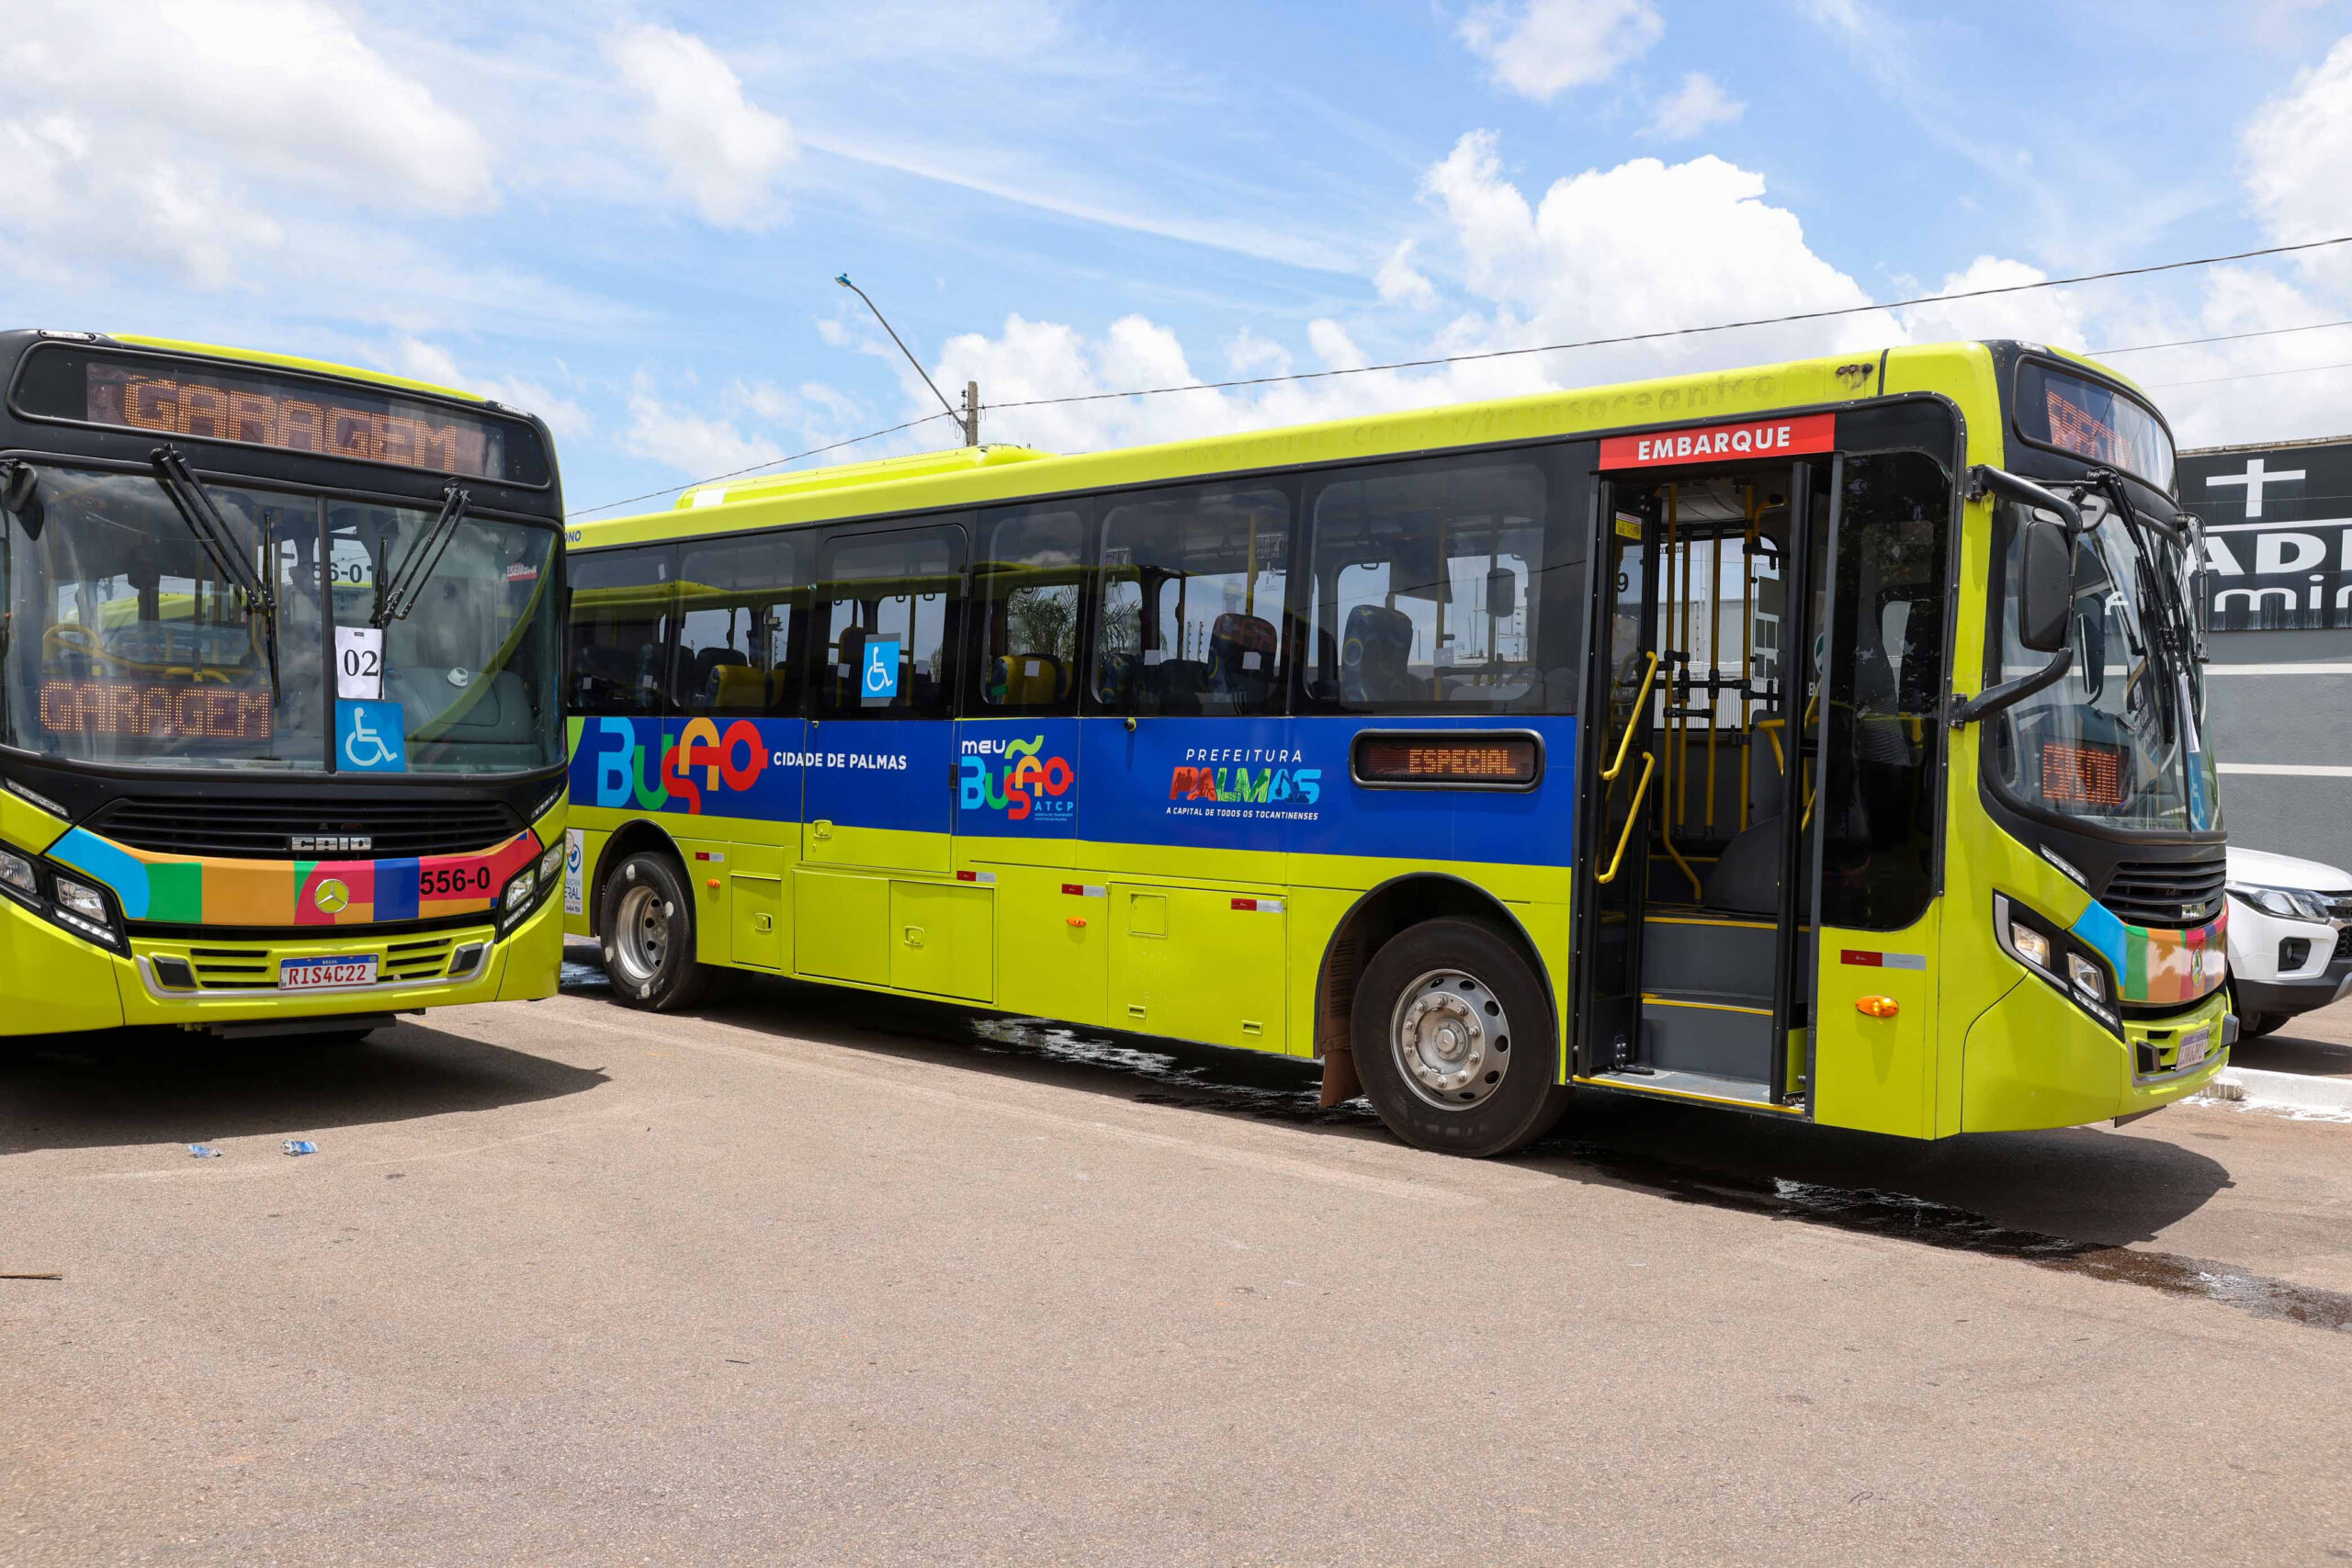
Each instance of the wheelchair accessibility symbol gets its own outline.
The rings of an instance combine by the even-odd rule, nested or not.
[[[862,701],[866,704],[886,703],[898,696],[900,639],[894,637],[869,641],[865,644],[861,684]]]
[[[406,772],[404,706],[398,702],[344,700],[337,702],[337,766],[340,772]]]

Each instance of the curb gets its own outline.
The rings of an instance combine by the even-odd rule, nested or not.
[[[2251,1108],[2283,1109],[2300,1112],[2314,1112],[2352,1118],[2352,1078],[2334,1078],[2232,1066],[2223,1068],[2194,1099],[2241,1102]]]

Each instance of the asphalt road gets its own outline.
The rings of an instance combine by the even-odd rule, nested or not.
[[[689,1019],[645,1018],[584,987],[547,1004],[442,1013],[342,1050],[49,1040],[0,1059],[0,1273],[62,1272],[62,1280],[0,1280],[0,1562],[2326,1562],[2352,1558],[2352,1127],[2187,1105],[2131,1127],[1912,1145],[1592,1098],[1529,1156],[1477,1165],[1404,1149],[1357,1107],[1320,1115],[1301,1066],[1069,1036],[955,1011],[754,983]]]

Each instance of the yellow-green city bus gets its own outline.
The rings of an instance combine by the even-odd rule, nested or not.
[[[469,394],[309,360],[141,337],[27,331],[0,333],[0,592],[6,599],[0,688],[0,1035],[165,1024],[229,1036],[277,1032],[349,1036],[430,1006],[553,995],[560,962],[560,879],[564,795],[561,502],[551,440],[540,422]]]
[[[2210,1080],[2234,1036],[2224,982],[2223,843],[2188,589],[2197,525],[2176,505],[2173,443],[2163,419],[2126,381],[2078,356],[2002,342],[1909,348],[1069,457],[989,446],[690,491],[671,512],[575,527],[568,675],[572,752],[566,929],[600,937],[616,997],[641,1009],[686,1007],[727,967],[1321,1061],[1326,1102],[1362,1091],[1401,1139],[1432,1149],[1494,1155],[1539,1136],[1579,1088],[1922,1138],[2136,1116]]]

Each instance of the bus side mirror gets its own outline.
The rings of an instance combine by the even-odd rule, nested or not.
[[[2070,535],[2058,524],[2030,517],[2023,525],[2018,600],[2018,638],[2030,650],[2049,653],[2065,649],[2073,592],[2073,546]]]

